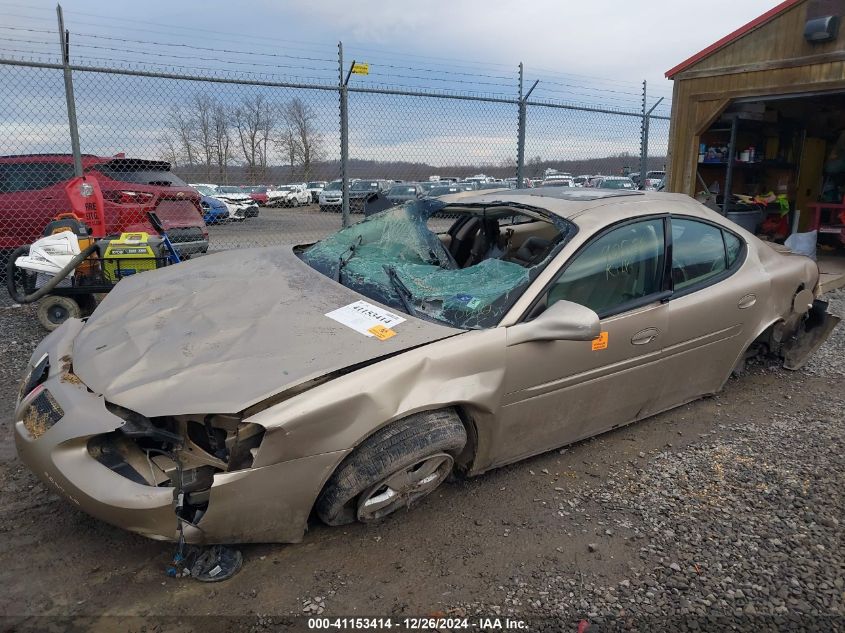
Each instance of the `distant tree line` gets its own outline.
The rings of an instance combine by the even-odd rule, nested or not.
[[[327,148],[327,139],[319,132],[317,112],[298,97],[281,103],[269,102],[262,93],[244,97],[235,104],[226,104],[205,93],[195,93],[187,102],[173,105],[168,112],[166,129],[159,137],[160,157],[171,163],[175,172],[190,182],[211,182],[221,184],[276,184],[314,180],[333,180],[340,176],[340,161]],[[400,180],[425,180],[432,175],[463,178],[480,173],[501,178],[516,176],[516,162],[513,158],[470,164],[434,166],[424,162],[367,160],[351,158],[348,168],[350,178],[384,178]],[[547,167],[578,174],[618,175],[639,170],[639,156],[625,151],[608,157],[562,160],[533,156],[526,161],[524,173],[528,178],[541,179]],[[649,169],[663,169],[666,156],[651,156],[648,162]]]

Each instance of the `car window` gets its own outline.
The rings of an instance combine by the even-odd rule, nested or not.
[[[606,233],[596,239],[574,257],[548,291],[547,306],[561,300],[568,300],[588,307],[602,316],[615,312],[620,306],[659,293],[662,289],[664,250],[663,220],[658,218],[627,224]]]
[[[742,248],[742,241],[735,235],[724,230],[723,233],[727,257],[727,264],[728,268],[732,267],[738,258]]]
[[[95,170],[116,181],[167,187],[168,186],[180,187],[186,185],[183,181],[169,170],[169,164],[167,168],[150,164],[146,164],[142,162],[117,161],[95,166]]]
[[[672,218],[672,277],[675,290],[680,290],[703,282],[724,272],[727,268],[725,245],[722,235],[722,230],[715,226],[694,220]]]
[[[44,189],[74,177],[74,168],[72,164],[60,163],[32,162],[34,163],[9,163],[0,165],[0,193],[9,193],[23,191]]]

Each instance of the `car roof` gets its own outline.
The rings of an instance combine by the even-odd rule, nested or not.
[[[675,213],[703,217],[721,223],[725,220],[722,216],[684,194],[636,191],[617,189],[610,190],[566,188],[513,189],[469,191],[446,195],[439,199],[445,203],[459,207],[465,205],[504,204],[510,203],[544,210],[548,213],[571,221],[584,228],[594,228],[649,214]]]

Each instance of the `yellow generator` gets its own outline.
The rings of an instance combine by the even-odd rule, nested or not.
[[[110,282],[115,283],[125,277],[138,273],[155,269],[167,264],[167,251],[163,238],[143,232],[134,232],[132,233],[122,233],[119,238],[105,238],[99,241],[99,249],[102,265],[104,278]]]

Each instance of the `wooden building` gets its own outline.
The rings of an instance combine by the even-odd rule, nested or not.
[[[727,212],[736,211],[734,194],[758,195],[775,194],[782,210],[789,204],[788,218],[784,217],[781,225],[789,224],[789,230],[816,228],[845,244],[845,126],[845,23],[845,0],[787,0],[665,73],[674,82],[667,190],[695,195],[704,190],[714,192],[719,206]]]

